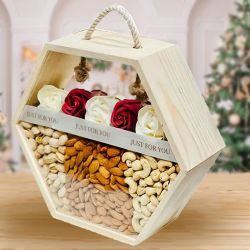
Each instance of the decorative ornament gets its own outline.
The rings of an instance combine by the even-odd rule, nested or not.
[[[224,36],[225,42],[228,43],[231,41],[234,35],[233,32],[229,32],[229,31],[225,33]]]
[[[234,113],[235,114],[231,114],[229,117],[229,121],[230,125],[234,126],[238,126],[240,124],[241,120],[240,116],[238,114]]]
[[[240,101],[246,99],[247,96],[239,89],[237,89],[235,96],[236,99]]]
[[[87,64],[87,60],[84,56],[83,58],[82,56],[80,64],[74,68],[76,81],[82,83],[84,83],[88,78],[89,80],[89,72],[91,69],[88,63]]]
[[[144,103],[146,103],[148,101],[148,97],[146,92],[141,83],[141,81],[138,75],[137,75],[135,83],[131,84],[129,87],[129,91],[131,95],[136,96],[136,99],[142,101]]]
[[[227,76],[225,76],[222,78],[221,85],[224,89],[225,88],[229,87],[231,85],[232,81],[231,77]]]
[[[217,68],[218,72],[222,75],[225,74],[226,70],[227,70],[227,66],[223,63],[219,64]]]
[[[249,95],[250,91],[250,76],[246,76],[241,79],[241,84],[242,88],[246,95]]]
[[[233,102],[231,100],[227,99],[228,100],[223,100],[219,101],[216,105],[218,109],[223,109],[228,112],[232,110],[233,106]]]
[[[250,136],[247,136],[245,140],[245,144],[250,147]]]
[[[245,48],[246,43],[247,39],[244,35],[241,35],[237,37],[235,43],[236,47],[239,49],[244,50]]]

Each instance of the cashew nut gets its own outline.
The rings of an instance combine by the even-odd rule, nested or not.
[[[161,195],[160,194],[162,191],[162,183],[158,182],[154,184],[153,187],[157,189],[156,190],[157,195]]]
[[[152,177],[153,181],[158,182],[160,179],[160,170],[158,169],[154,170],[153,170],[150,175]]]
[[[146,194],[149,196],[156,194],[157,192],[156,188],[148,187],[146,187]]]
[[[137,184],[133,179],[132,177],[127,177],[129,178],[125,178],[125,183],[128,184],[129,188],[129,193],[131,194],[136,193],[137,189]]]
[[[145,155],[142,156],[147,159],[149,161],[150,165],[153,170],[158,168],[157,163],[157,162],[153,157]]]
[[[148,177],[144,179],[145,183],[149,186],[151,186],[155,183],[154,182],[151,176]]]
[[[148,210],[146,206],[142,206],[141,209],[142,212],[145,216],[150,217],[151,216],[151,212]]]
[[[140,198],[141,197],[137,197],[133,199],[132,202],[134,210],[138,212],[139,213],[141,213]]]
[[[165,181],[167,182],[164,182],[163,186],[163,190],[164,189],[168,190],[169,181]]]
[[[161,201],[166,193],[168,191],[165,190],[164,189],[158,198],[158,201]]]
[[[172,173],[170,176],[170,181],[174,181],[177,176],[177,174],[176,173]]]
[[[147,185],[145,181],[146,180],[140,179],[139,184],[141,187],[146,187]]]
[[[174,167],[176,168],[176,172],[179,173],[180,171],[180,166],[178,164]]]
[[[147,208],[149,212],[150,211],[152,213],[155,211],[156,207],[157,206],[154,206],[151,202],[147,204]]]
[[[133,172],[134,173],[132,168],[127,169],[125,172],[124,170],[124,175],[127,177],[132,177],[133,176]]]
[[[143,226],[140,225],[140,218],[138,218],[134,216],[133,216],[132,220],[132,224],[133,228],[135,231],[135,232],[140,233],[142,230]]]
[[[148,220],[144,219],[142,219],[140,220],[140,224],[143,228],[145,226]]]
[[[175,167],[171,167],[168,171],[167,169],[167,172],[169,176],[174,173],[175,173]]]
[[[140,174],[141,178],[145,178],[149,176],[151,171],[151,167],[148,161],[147,160],[142,158],[141,161],[140,159],[143,169]]]
[[[173,162],[163,160],[159,160],[161,161],[158,161],[157,166],[158,164],[158,169],[162,172],[166,170],[166,168],[171,168],[173,164],[171,163]]]
[[[137,195],[141,196],[141,195],[145,194],[145,191],[146,193],[145,187],[138,186],[137,191]]]
[[[138,172],[134,172],[133,176],[133,180],[136,181],[140,180],[141,176],[141,172],[143,171],[136,171]]]
[[[126,160],[126,164],[129,168],[132,167],[132,162],[130,160]]]
[[[128,160],[132,161],[132,162],[136,160],[136,154],[132,152],[125,152],[122,157],[122,161],[125,162]]]
[[[159,202],[155,195],[152,195],[150,198],[150,202],[153,206],[157,207],[159,203]]]
[[[132,164],[132,169],[135,171],[142,170],[142,165],[140,161],[141,160],[136,160],[133,162],[132,162],[131,166]]]
[[[140,201],[142,206],[146,206],[150,201],[150,198],[146,195],[148,194],[145,194],[140,197]]]
[[[167,179],[168,181],[170,177],[169,176],[166,170],[164,173],[163,171],[160,175],[160,180],[163,182],[167,181]]]

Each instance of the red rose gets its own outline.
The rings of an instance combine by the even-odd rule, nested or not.
[[[74,89],[72,90],[71,90],[65,99],[65,103],[64,104],[62,107],[62,112],[69,115],[81,118],[84,118],[86,113],[86,109],[85,107],[88,100],[93,97],[93,94],[83,89]]]
[[[135,100],[129,100],[125,99],[120,101],[115,105],[111,118],[111,125],[114,127],[134,132],[136,126],[138,115],[139,110],[143,107],[141,101]]]
[[[101,90],[93,90],[90,92],[94,95],[92,96],[107,96],[107,93]]]

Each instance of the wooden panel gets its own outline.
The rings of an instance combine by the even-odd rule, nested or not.
[[[164,129],[173,151],[177,160],[186,170],[190,170],[221,150],[225,145],[218,130],[215,126],[204,100],[200,94],[191,72],[182,56],[176,46],[172,46],[167,49],[140,60],[140,68],[138,72],[141,77],[145,88],[149,95],[151,102],[157,110],[158,115],[163,125]]]
[[[32,250],[36,249],[51,250],[65,250],[69,249],[82,250],[118,250],[123,249],[154,250],[192,250],[196,249],[217,250],[249,250],[250,242],[250,200],[250,174],[227,174],[209,174],[207,176],[178,220],[162,230],[136,248],[128,246],[118,242],[56,220],[52,219],[41,197],[41,195],[32,176],[28,174],[12,174],[0,175],[0,245],[2,249],[21,249]]]

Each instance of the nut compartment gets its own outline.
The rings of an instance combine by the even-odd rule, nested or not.
[[[156,159],[152,157],[128,151],[91,140],[70,135],[43,126],[39,126],[24,122],[19,122],[22,128],[22,132],[26,139],[40,167],[41,173],[46,184],[57,211],[95,224],[102,225],[128,235],[135,235],[141,232],[149,219],[156,209],[169,186],[178,174],[180,170],[178,165],[170,162]]]

